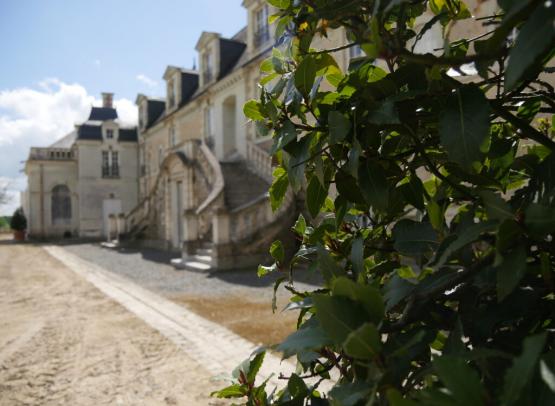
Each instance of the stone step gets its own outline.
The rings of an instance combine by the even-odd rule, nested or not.
[[[198,254],[193,256],[189,259],[199,262],[209,264],[211,264],[212,260],[212,257],[209,255],[201,255],[197,253]]]
[[[205,256],[209,256],[211,257],[213,251],[212,248],[201,248],[196,250],[197,254],[198,255]]]
[[[201,262],[197,261],[193,259],[189,259],[185,260],[181,258],[171,259],[171,263],[174,268],[178,270],[202,271],[208,271],[212,268],[209,263]]]

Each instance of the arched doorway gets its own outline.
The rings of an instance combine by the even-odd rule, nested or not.
[[[52,189],[51,200],[51,216],[53,225],[71,225],[72,213],[71,194],[69,188],[65,185],[57,185]]]
[[[228,156],[236,151],[236,126],[237,122],[236,118],[237,114],[237,106],[236,97],[233,95],[225,99],[223,103],[223,153],[224,157]]]

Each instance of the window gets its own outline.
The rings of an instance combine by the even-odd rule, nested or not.
[[[57,185],[52,189],[51,202],[51,209],[52,225],[69,225],[71,222],[72,213],[71,202],[71,195],[69,189],[66,185]]]
[[[159,166],[161,166],[163,161],[163,147],[161,146],[159,146],[159,154],[158,158],[159,162]]]
[[[212,81],[212,70],[213,68],[212,55],[210,50],[207,50],[205,54],[203,56],[203,78],[204,84],[206,84]]]
[[[107,129],[106,132],[106,138],[109,139],[113,139],[114,137],[114,130],[112,129]]]
[[[355,44],[355,45],[349,48],[349,57],[352,59],[360,57],[363,55],[362,50],[359,44]]]
[[[116,178],[120,176],[119,165],[119,152],[110,150],[108,151],[102,151],[102,178]]]
[[[268,21],[268,7],[269,6],[265,5],[257,11],[256,10],[255,17],[255,29],[254,38],[255,46],[258,47],[264,44],[270,39]]]

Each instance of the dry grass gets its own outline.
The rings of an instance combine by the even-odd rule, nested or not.
[[[175,301],[186,304],[191,310],[204,317],[225,326],[237,334],[255,343],[269,345],[280,343],[285,338],[294,331],[297,319],[297,312],[279,312],[283,307],[284,303],[278,303],[278,311],[273,315],[270,303],[250,300],[236,296],[230,296],[221,298],[183,297],[174,298]]]

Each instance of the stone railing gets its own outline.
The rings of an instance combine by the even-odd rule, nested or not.
[[[198,234],[201,238],[207,235],[212,226],[212,218],[215,212],[221,205],[223,201],[224,185],[224,180],[220,165],[216,157],[208,146],[202,142],[198,146],[197,152],[195,158],[201,172],[206,178],[208,189],[207,195],[197,208],[195,213],[197,217],[198,225]]]
[[[247,143],[247,163],[251,168],[251,169],[265,180],[270,183],[272,182],[272,172],[273,174],[272,158],[267,151],[262,148],[252,141],[248,140]]]
[[[29,159],[34,160],[62,160],[60,161],[69,160],[74,160],[75,158],[74,153],[72,149],[64,148],[31,148]]]

